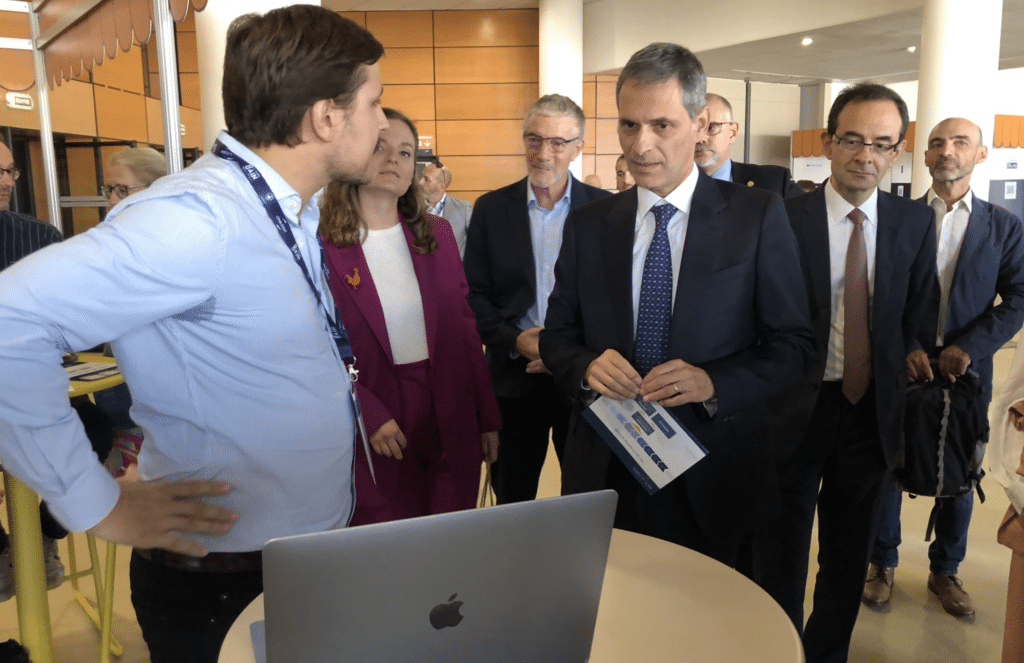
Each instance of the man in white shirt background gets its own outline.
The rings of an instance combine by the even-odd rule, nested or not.
[[[937,334],[939,376],[952,381],[970,369],[980,374],[982,409],[986,411],[992,394],[992,355],[1016,333],[1024,320],[1024,228],[1018,217],[977,197],[969,185],[974,167],[986,160],[987,152],[978,125],[964,118],[948,118],[939,123],[929,135],[925,160],[932,177],[932,186],[922,200],[936,211],[937,233],[937,271],[941,290]],[[936,498],[935,540],[929,546],[930,572],[928,586],[950,615],[971,619],[976,611],[957,574],[959,563],[964,559],[974,497],[972,490],[957,497]],[[890,601],[901,536],[900,525],[901,491],[892,485],[883,499],[882,514],[861,601],[872,608],[884,607]],[[935,377],[925,363],[926,371],[911,375],[911,379],[930,380]]]

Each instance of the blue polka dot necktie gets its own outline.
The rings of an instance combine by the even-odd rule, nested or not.
[[[645,259],[639,300],[634,357],[637,371],[643,376],[647,374],[651,369],[667,360],[671,314],[673,277],[670,247],[667,230],[668,223],[677,210],[673,205],[666,203],[652,207],[656,222],[656,228]]]

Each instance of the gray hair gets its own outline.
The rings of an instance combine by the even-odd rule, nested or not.
[[[531,104],[527,110],[523,122],[523,131],[526,132],[529,125],[535,115],[542,115],[558,117],[569,117],[573,119],[576,127],[576,138],[582,138],[585,130],[585,118],[582,110],[571,98],[558,94],[549,94],[541,97]]]
[[[627,80],[640,84],[660,83],[673,78],[677,81],[682,91],[684,106],[693,122],[706,103],[706,77],[701,63],[692,52],[679,44],[663,43],[653,43],[634,53],[620,73],[616,86],[616,100],[618,100],[621,88]]]
[[[166,158],[156,150],[150,147],[142,147],[140,148],[130,148],[117,152],[111,157],[109,162],[111,166],[117,164],[122,165],[132,172],[139,181],[148,186],[167,173]]]

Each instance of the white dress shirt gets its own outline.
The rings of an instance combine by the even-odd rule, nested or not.
[[[943,343],[949,296],[959,254],[967,228],[972,208],[973,194],[971,189],[947,211],[945,202],[930,188],[927,193],[927,201],[936,211],[937,269],[941,292],[937,333],[937,344],[941,347]]]
[[[843,376],[844,342],[844,316],[845,270],[849,243],[854,224],[847,216],[855,208],[836,191],[831,180],[824,188],[827,211],[830,254],[831,298],[831,323],[824,381],[840,381]],[[863,226],[867,257],[869,304],[870,315],[875,273],[875,261],[878,214],[877,206],[878,192],[877,187],[865,202],[857,207],[866,215]],[[869,330],[872,323],[869,318]]]

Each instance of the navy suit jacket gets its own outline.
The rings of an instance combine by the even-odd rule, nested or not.
[[[702,404],[689,404],[671,409],[710,453],[676,481],[681,482],[703,532],[714,541],[729,542],[763,514],[751,505],[767,489],[769,450],[760,437],[765,400],[801,377],[814,349],[796,244],[779,195],[715,180],[700,172],[689,214],[672,315],[668,358],[679,358],[706,371],[714,385],[719,410],[709,418]],[[580,389],[588,365],[606,349],[614,349],[632,363],[634,354],[634,320],[632,294],[634,228],[638,197],[636,187],[569,213],[545,326],[540,339],[540,354],[562,391],[575,400],[563,462],[563,494],[604,488],[612,452],[579,414],[588,393]]]
[[[871,300],[871,350],[879,435],[889,468],[895,467],[901,441],[906,382],[906,355],[913,349],[934,347],[937,321],[938,292],[934,211],[930,208],[879,190],[874,285]],[[785,201],[790,221],[798,242],[817,349],[814,361],[803,382],[774,400],[770,409],[769,436],[780,456],[785,457],[803,441],[805,433],[819,394],[826,364],[831,323],[831,274],[827,211],[824,184],[814,191]]]
[[[464,266],[470,291],[469,302],[476,316],[479,334],[486,348],[486,358],[496,394],[500,397],[519,397],[528,391],[535,375],[525,374],[526,358],[511,359],[516,339],[521,332],[516,324],[536,301],[536,276],[527,199],[528,180],[525,178],[515,183],[480,196],[474,205],[468,232]],[[570,202],[572,209],[611,194],[606,191],[588,186],[570,175]]]
[[[732,181],[742,186],[754,187],[777,193],[784,198],[795,197],[805,193],[794,181],[788,168],[771,165],[761,165],[749,164],[733,161],[731,173]]]
[[[974,196],[969,220],[957,260],[947,306],[944,344],[958,346],[970,356],[973,368],[981,376],[982,394],[986,407],[992,396],[992,357],[1024,324],[1024,226],[1019,218],[1002,208]],[[1002,300],[997,306],[993,300],[997,293]],[[918,201],[927,204],[926,196]]]

